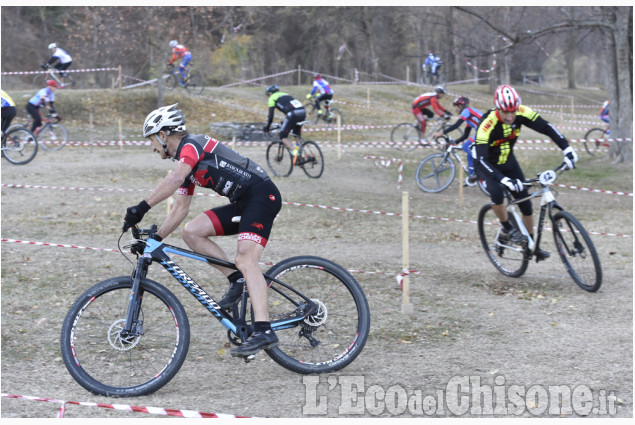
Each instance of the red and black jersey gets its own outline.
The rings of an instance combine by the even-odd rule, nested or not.
[[[252,187],[261,182],[270,179],[262,167],[246,157],[224,145],[215,139],[205,135],[187,135],[181,142],[176,153],[176,159],[191,166],[192,170],[178,190],[178,194],[193,195],[195,186],[199,186],[211,189],[221,195],[229,198],[232,203],[238,199]]]

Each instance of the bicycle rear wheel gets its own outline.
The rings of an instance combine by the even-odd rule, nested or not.
[[[415,175],[416,181],[421,190],[432,193],[437,193],[446,189],[452,182],[456,173],[456,167],[454,162],[450,157],[440,153],[435,153],[424,158],[418,167]]]
[[[68,138],[68,132],[63,125],[56,123],[50,123],[45,125],[38,135],[38,141],[42,148],[49,151],[57,151],[64,147]]]
[[[28,130],[24,127],[20,126],[15,126],[9,128],[2,140],[1,153],[10,162],[17,165],[22,165],[26,164],[35,158],[38,150],[38,144],[35,136]]]
[[[282,281],[312,300],[320,309],[299,323],[288,324],[288,318],[295,316],[298,305],[304,303],[303,299],[287,290],[280,290],[291,299],[282,296],[277,290],[281,286],[267,279],[267,283],[271,285],[268,295],[269,309],[272,325],[280,341],[277,347],[266,351],[271,358],[286,369],[302,374],[325,373],[340,370],[349,364],[359,355],[367,340],[370,326],[370,314],[367,300],[358,282],[342,267],[326,259],[309,256],[300,256],[284,260],[272,267],[266,274]]]
[[[330,116],[326,117],[326,122],[332,124],[337,124],[338,120],[338,116],[340,121],[340,125],[344,125],[344,119],[342,113],[336,108],[330,108]]]
[[[408,152],[414,150],[420,142],[420,131],[411,123],[400,123],[394,127],[391,133],[391,142],[396,149],[404,152]]]
[[[598,152],[603,144],[599,139],[606,138],[606,134],[607,130],[600,128],[592,128],[585,134],[584,139],[584,143],[585,149],[590,155],[594,156],[596,152]]]
[[[602,281],[602,272],[599,257],[592,241],[587,232],[579,221],[570,213],[566,211],[558,211],[554,216],[554,228],[553,233],[556,246],[566,269],[578,286],[589,292],[595,292],[600,288]]]
[[[512,277],[519,277],[523,275],[527,269],[530,257],[527,255],[525,246],[516,245],[502,239],[501,236],[502,227],[492,208],[492,204],[486,204],[479,212],[477,224],[481,243],[488,257],[497,270],[503,274]],[[509,214],[509,221],[512,225],[516,226],[515,220],[513,215]]]
[[[291,153],[285,145],[281,141],[269,143],[266,154],[267,163],[274,176],[281,177],[285,177],[289,176],[293,168],[293,159]]]
[[[307,176],[311,178],[320,178],[324,169],[324,160],[323,155],[318,145],[312,141],[304,141],[299,154],[299,159],[301,159],[300,167],[302,168]]]
[[[186,86],[186,90],[190,93],[195,94],[201,94],[204,89],[203,80],[201,76],[198,72],[192,72],[189,77],[188,82]]]
[[[147,395],[166,385],[176,374],[186,358],[190,337],[189,323],[184,308],[176,297],[162,285],[148,279],[142,281],[141,288],[143,299],[140,314],[142,334],[135,337],[123,337],[120,333],[124,324],[132,285],[131,276],[121,276],[98,283],[82,294],[69,310],[62,327],[61,338],[61,350],[63,360],[72,377],[83,387],[94,394],[125,397]]]

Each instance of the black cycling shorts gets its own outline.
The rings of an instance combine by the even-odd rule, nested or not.
[[[251,240],[265,247],[271,232],[273,222],[281,208],[282,203],[280,193],[275,184],[270,180],[265,180],[253,187],[239,198],[236,202],[211,209],[205,212],[212,222],[217,236],[238,234],[238,240]],[[232,218],[236,216],[242,216],[239,223],[232,222]]]
[[[483,168],[477,160],[475,163],[475,172],[486,180],[487,186],[492,202],[498,205],[504,202],[504,185],[481,170]],[[505,164],[496,164],[493,166],[505,176],[511,179],[516,179],[525,180],[523,172],[514,155],[510,155]],[[522,214],[528,216],[533,214],[532,202],[529,199],[518,204],[518,206]],[[520,192],[512,192],[513,197],[516,199],[528,197],[529,195],[527,188]]]
[[[306,119],[306,112],[304,108],[298,108],[288,113],[281,127],[280,132],[280,138],[281,140],[288,137],[289,133],[292,131],[293,134],[299,136],[301,135],[301,130],[302,126],[297,124]]]

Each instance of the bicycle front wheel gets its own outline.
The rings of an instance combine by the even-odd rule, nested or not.
[[[17,165],[22,165],[26,164],[35,158],[38,150],[38,145],[35,135],[24,127],[18,126],[8,129],[6,134],[2,141],[1,151],[3,156],[10,162]]]
[[[269,143],[266,154],[267,163],[274,176],[281,177],[288,177],[292,171],[293,165],[293,159],[291,153],[285,145],[281,141]]]
[[[515,277],[519,277],[523,275],[527,269],[530,257],[526,252],[526,247],[514,244],[504,240],[501,236],[502,227],[492,208],[492,204],[486,204],[479,212],[477,224],[481,243],[488,257],[497,270],[506,276]],[[515,220],[513,215],[509,214],[509,221],[512,225],[516,226]]]
[[[38,89],[40,89],[44,87],[45,83],[45,77],[48,75],[44,73],[38,73],[33,79],[33,88]]]
[[[198,72],[192,72],[189,77],[188,82],[186,86],[186,90],[190,93],[198,95],[202,93],[204,89],[203,80],[201,76]]]
[[[280,342],[277,347],[266,351],[271,358],[286,369],[302,374],[325,373],[339,370],[350,364],[360,353],[364,346],[368,337],[370,325],[370,313],[367,300],[358,282],[342,267],[326,259],[309,256],[300,256],[284,260],[272,267],[266,274],[283,282],[310,299],[318,306],[318,310],[304,319],[300,324],[289,325],[287,318],[294,315],[298,305],[304,303],[302,298],[288,291],[283,290],[285,297],[276,290],[281,287],[267,278],[267,283],[271,285],[268,295],[269,310],[272,323]]]
[[[602,281],[602,272],[599,257],[592,241],[587,232],[582,225],[573,215],[566,211],[558,211],[554,216],[553,221],[554,229],[553,231],[555,243],[558,251],[566,269],[577,285],[581,288],[589,292],[595,292],[600,288]]]
[[[299,154],[300,165],[308,177],[313,178],[320,178],[324,169],[324,160],[323,155],[318,145],[312,141],[304,141]]]
[[[421,190],[432,193],[437,193],[446,189],[452,182],[456,173],[456,167],[452,159],[444,154],[440,153],[435,153],[424,158],[418,167],[415,175],[416,181]]]
[[[147,395],[166,385],[176,374],[186,358],[190,337],[189,323],[183,306],[171,292],[158,283],[148,279],[143,280],[141,286],[142,303],[139,316],[141,322],[139,335],[126,337],[120,335],[125,322],[132,284],[131,277],[123,276],[110,279],[94,285],[80,296],[69,310],[62,326],[61,339],[62,358],[72,377],[83,387],[94,394],[125,397]]]
[[[175,74],[168,74],[166,78],[164,75],[165,81],[165,86],[167,90],[174,90],[177,86],[178,83],[177,78]]]
[[[602,142],[597,139],[602,139],[606,137],[606,129],[598,128],[592,128],[585,134],[584,139],[584,143],[585,149],[590,155],[594,156],[596,152],[599,152]]]
[[[418,129],[411,123],[401,123],[394,127],[391,133],[391,142],[396,149],[405,152],[409,152],[416,148],[420,141],[420,134]]]
[[[68,137],[68,132],[64,126],[60,124],[55,123],[51,123],[45,125],[42,130],[38,135],[39,139],[38,141],[42,148],[49,151],[55,151],[59,150],[64,147],[67,141]]]

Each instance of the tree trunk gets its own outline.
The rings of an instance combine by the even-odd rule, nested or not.
[[[573,31],[569,31],[567,35],[566,46],[567,44],[567,50],[565,56],[567,72],[568,84],[569,89],[576,89],[575,74],[575,59],[577,51],[576,50],[577,34]],[[571,19],[575,19],[575,7],[570,7],[569,10],[571,15]]]

